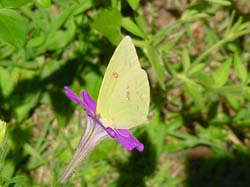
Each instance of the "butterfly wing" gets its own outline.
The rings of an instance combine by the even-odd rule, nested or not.
[[[105,127],[118,128],[123,129],[128,129],[139,125],[147,120],[148,110],[149,112],[150,93],[149,84],[146,72],[141,68],[135,48],[130,37],[126,36],[120,43],[116,49],[110,61],[103,79],[97,102],[97,106],[96,113]]]

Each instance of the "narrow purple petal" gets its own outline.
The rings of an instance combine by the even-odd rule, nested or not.
[[[124,147],[130,151],[135,148],[139,151],[142,152],[144,149],[144,147],[142,143],[134,137],[132,135],[129,130],[125,129],[118,129],[106,128],[106,130],[110,136],[114,138]]]
[[[87,91],[83,91],[81,94],[82,99],[85,106],[85,109],[88,114],[89,115],[93,117],[95,116],[96,110],[96,103],[91,97],[88,93]]]
[[[82,101],[69,87],[65,86],[64,88],[66,92],[67,97],[68,97],[76,103],[81,105],[84,109],[86,111],[87,115],[94,117],[95,115],[96,108],[96,104],[94,100],[90,97],[87,91],[84,91],[81,93]]]
[[[82,103],[81,99],[68,87],[66,85],[64,88],[66,92],[67,97],[68,97],[76,103],[81,105]]]

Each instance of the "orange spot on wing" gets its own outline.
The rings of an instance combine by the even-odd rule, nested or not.
[[[113,71],[112,76],[117,79],[119,76],[118,72],[114,72]]]

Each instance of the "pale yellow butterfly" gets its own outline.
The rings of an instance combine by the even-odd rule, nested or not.
[[[98,98],[97,103],[96,113],[101,121],[105,127],[108,127],[120,129],[128,129],[139,125],[147,120],[147,116],[149,111],[150,93],[149,83],[146,72],[141,68],[140,63],[137,56],[135,47],[130,37],[126,35],[122,40],[117,47],[109,63],[100,89]]]

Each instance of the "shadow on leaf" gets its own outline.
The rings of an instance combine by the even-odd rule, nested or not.
[[[127,162],[123,163],[119,163],[118,168],[120,175],[120,176],[117,181],[117,187],[131,186],[136,187],[144,187],[146,186],[144,181],[145,177],[149,176],[153,174],[156,168],[156,164],[157,160],[156,155],[156,151],[154,146],[151,142],[150,138],[147,133],[148,132],[144,132],[139,138],[140,141],[143,142],[144,146],[144,150],[143,152],[139,152],[135,150],[133,151],[132,152]]]
[[[233,155],[227,155],[219,157],[218,156],[214,156],[207,158],[188,158],[186,164],[187,177],[186,184],[187,187],[201,187],[199,186],[206,187],[243,187],[250,186],[250,180],[249,176],[250,170],[250,153],[243,153],[241,152]]]

